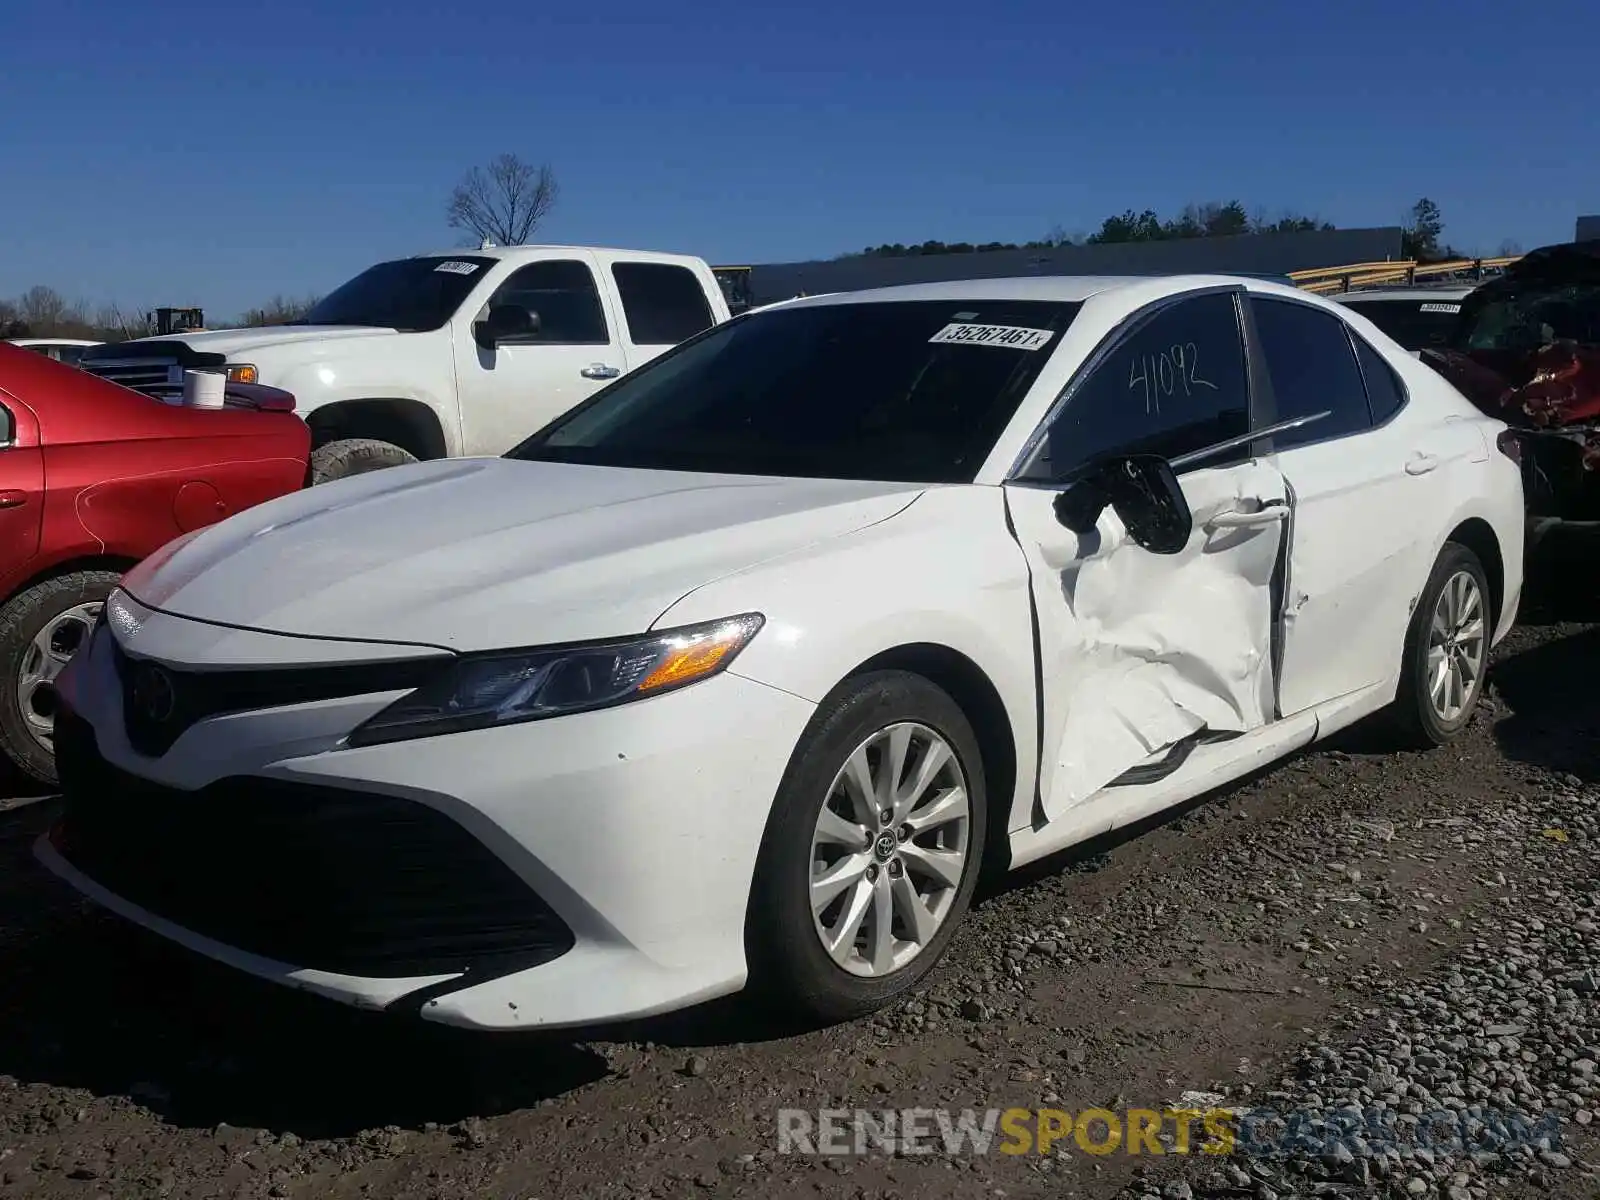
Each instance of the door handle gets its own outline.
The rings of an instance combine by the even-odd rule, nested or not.
[[[1411,475],[1420,475],[1431,471],[1439,465],[1439,457],[1417,451],[1407,462],[1405,468],[1406,472]]]
[[[1205,523],[1208,529],[1229,529],[1265,526],[1286,519],[1289,513],[1289,506],[1282,502],[1271,502],[1255,510],[1233,510],[1217,514]]]
[[[580,373],[585,379],[602,380],[617,378],[622,373],[620,368],[602,363],[594,363],[582,369]]]
[[[9,509],[23,506],[27,499],[26,493],[16,490],[0,491],[0,509]]]

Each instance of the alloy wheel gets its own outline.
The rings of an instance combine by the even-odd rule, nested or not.
[[[19,708],[30,734],[46,751],[52,751],[55,708],[53,682],[76,651],[88,643],[104,603],[98,600],[73,606],[55,615],[37,633],[22,655],[16,680],[16,692]]]
[[[810,898],[816,933],[834,963],[854,975],[877,979],[907,966],[933,939],[951,912],[967,867],[972,834],[971,803],[961,763],[947,739],[926,725],[903,721],[877,731],[860,743],[837,772],[819,813],[812,836]]]
[[[1459,570],[1448,578],[1438,596],[1429,630],[1427,657],[1427,681],[1430,699],[1435,715],[1445,723],[1456,722],[1475,700],[1484,669],[1487,652],[1486,608],[1480,586],[1471,571]]]

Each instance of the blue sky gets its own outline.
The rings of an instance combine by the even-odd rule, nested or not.
[[[1572,238],[1575,216],[1600,210],[1600,155],[1594,152],[1600,10],[1591,0],[1313,3],[1168,0],[1086,5],[1049,0],[888,0],[765,7],[759,0],[671,3],[617,0],[607,6],[360,0],[155,4],[100,0],[8,0],[0,35],[0,297],[41,282],[92,302],[203,304],[215,320],[279,293],[323,292],[377,259],[458,243],[443,217],[448,190],[466,168],[506,150],[554,166],[563,194],[540,239],[689,251],[716,261],[780,261],[830,255],[884,241],[1029,239],[1057,227],[1087,234],[1113,211],[1237,197],[1250,207],[1311,212],[1346,226],[1395,224],[1422,194],[1441,204],[1449,242],[1490,254],[1508,237],[1528,246]]]

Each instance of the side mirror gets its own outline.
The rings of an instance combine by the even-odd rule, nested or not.
[[[517,305],[496,304],[490,306],[483,319],[473,324],[473,335],[478,344],[485,349],[493,349],[503,342],[518,338],[536,336],[540,328],[540,320],[537,313]]]
[[[1156,455],[1126,455],[1100,461],[1055,498],[1054,509],[1057,519],[1065,527],[1079,534],[1091,531],[1106,507],[1112,507],[1136,544],[1155,554],[1176,554],[1187,545],[1193,528],[1193,517],[1174,472],[1166,459]]]

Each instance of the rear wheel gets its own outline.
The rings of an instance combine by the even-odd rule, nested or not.
[[[309,473],[309,484],[314,485],[368,472],[411,463],[418,461],[411,453],[397,445],[377,439],[351,438],[332,441],[316,448],[310,456]]]
[[[1452,739],[1467,725],[1481,695],[1487,667],[1493,620],[1486,574],[1477,555],[1463,544],[1446,543],[1413,612],[1404,651],[1400,683],[1393,710],[1394,721],[1410,743],[1423,747],[1442,745]]]
[[[986,803],[982,763],[975,735],[958,705],[946,693],[920,676],[893,670],[850,680],[819,708],[790,763],[770,817],[753,884],[747,942],[754,985],[809,1020],[842,1021],[876,1010],[914,987],[936,964],[970,902],[983,855]]]
[[[56,783],[53,742],[55,707],[54,680],[71,656],[88,642],[105,601],[121,576],[110,571],[80,571],[41,581],[0,605],[0,666],[8,685],[0,689],[0,751],[26,774],[44,783]]]

